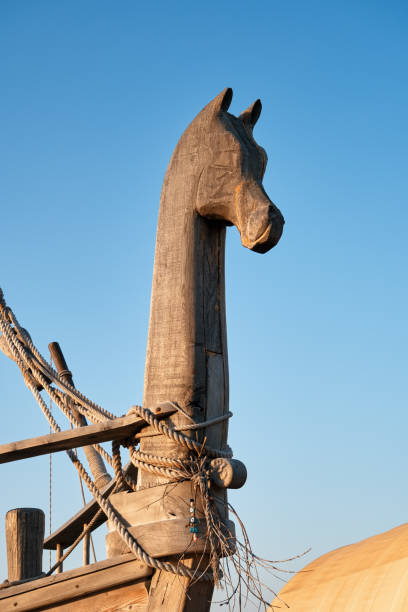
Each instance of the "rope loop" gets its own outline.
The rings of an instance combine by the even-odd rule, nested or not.
[[[179,444],[184,446],[190,450],[195,452],[199,455],[204,454],[214,458],[231,458],[233,454],[230,448],[223,450],[216,449],[199,443],[173,428],[158,419],[150,409],[135,405],[133,405],[126,415],[130,415],[134,414],[142,418],[157,431]]]
[[[139,416],[159,434],[164,435],[193,453],[193,457],[185,459],[158,457],[136,450],[132,439],[112,442],[112,458],[110,462],[114,469],[116,477],[115,491],[137,489],[137,484],[123,472],[120,454],[120,445],[128,447],[132,463],[141,469],[159,474],[172,481],[190,480],[202,497],[207,525],[207,535],[210,546],[211,571],[187,568],[180,560],[177,564],[167,561],[162,561],[147,554],[128,530],[122,518],[118,516],[108,499],[104,498],[75,453],[71,450],[65,451],[101,509],[125,543],[138,559],[150,567],[183,576],[194,581],[201,580],[218,583],[220,577],[219,568],[219,555],[216,548],[214,524],[219,528],[211,503],[209,493],[209,457],[232,457],[232,451],[228,448],[224,450],[218,450],[197,442],[183,434],[181,430],[196,430],[229,418],[231,413],[212,420],[197,424],[193,422],[185,427],[175,428],[158,419],[150,409],[134,405],[127,414]],[[90,400],[61,377],[72,374],[67,370],[58,374],[42,356],[33,343],[29,334],[19,323],[12,310],[6,304],[2,290],[0,288],[0,328],[8,354],[17,364],[23,375],[26,384],[33,394],[54,432],[61,432],[60,428],[40,393],[43,388],[52,400],[76,427],[81,424],[71,411],[70,405],[75,405],[76,410],[94,422],[103,422],[116,417]],[[169,401],[173,405],[184,414],[183,409]],[[105,452],[99,445],[97,450]],[[52,387],[53,383],[59,388]]]

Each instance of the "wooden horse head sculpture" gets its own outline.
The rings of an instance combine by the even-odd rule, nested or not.
[[[265,193],[261,184],[266,164],[266,154],[253,140],[252,131],[262,109],[258,100],[238,118],[228,113],[233,91],[226,89],[200,112],[181,137],[171,159],[163,185],[159,214],[145,373],[144,406],[153,409],[165,401],[175,402],[180,410],[169,419],[175,427],[203,423],[200,430],[184,430],[184,434],[204,443],[200,449],[227,451],[228,411],[228,363],[226,334],[224,276],[225,226],[233,224],[239,229],[243,246],[263,254],[279,242],[284,222],[282,215]],[[117,493],[119,513],[134,504],[130,514],[134,531],[143,546],[154,546],[155,556],[183,555],[183,564],[206,569],[209,562],[208,537],[195,539],[188,530],[189,510],[198,490],[191,480],[168,484],[167,472],[148,469],[142,461],[138,473],[138,491],[132,494]],[[163,570],[156,570],[149,595],[149,611],[164,610],[183,612],[210,609],[213,582],[192,582]],[[227,465],[223,457],[230,454],[215,452],[221,458],[219,478],[212,477],[211,496],[230,537],[235,529],[229,520],[226,488],[239,488],[246,479],[245,465],[233,460]],[[172,458],[195,460],[186,447],[148,427],[141,435],[140,455],[165,465]],[[107,535],[107,546],[111,556],[126,551],[118,534],[114,532]]]
[[[262,184],[267,159],[265,151],[254,141],[252,131],[262,109],[259,99],[237,118],[228,112],[233,90],[227,88],[200,112],[182,135],[173,154],[163,183],[158,225],[145,375],[144,406],[151,407],[167,400],[175,401],[196,421],[203,421],[228,412],[228,369],[225,316],[224,275],[225,227],[232,224],[238,228],[243,246],[263,254],[277,244],[282,233],[284,220],[280,212],[267,196]],[[141,450],[155,454],[180,453],[169,441],[158,436],[143,439]],[[225,423],[203,431],[210,445],[220,449],[226,445],[227,427]],[[140,477],[143,482],[158,479],[144,472]],[[185,422],[185,417],[178,415],[171,420],[179,425]]]
[[[253,139],[253,129],[260,115],[262,107],[260,100],[256,100],[251,106],[238,117],[227,112],[232,98],[232,90],[228,88],[207,106],[191,124],[179,142],[183,148],[185,140],[189,140],[191,133],[196,139],[198,124],[201,135],[201,154],[198,159],[200,178],[195,206],[197,213],[208,219],[216,219],[236,226],[240,234],[243,246],[260,253],[265,253],[278,243],[282,233],[284,221],[279,210],[271,201],[263,189],[262,182],[267,162],[266,152]]]

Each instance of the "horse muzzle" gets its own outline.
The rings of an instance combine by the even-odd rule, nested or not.
[[[253,181],[249,181],[240,184],[235,193],[236,199],[236,217],[235,224],[240,233],[242,245],[251,250],[260,253],[266,253],[278,243],[283,231],[284,219],[282,214],[269,198],[263,188],[258,182]]]

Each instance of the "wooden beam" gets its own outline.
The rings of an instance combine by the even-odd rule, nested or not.
[[[79,536],[83,529],[83,525],[90,522],[99,509],[99,505],[95,499],[93,499],[88,503],[78,512],[59,528],[44,540],[44,549],[54,550],[60,545],[67,549],[75,540]],[[108,485],[102,489],[101,493],[106,497],[112,491],[115,484],[115,478]],[[94,525],[92,531],[104,523],[107,519],[106,515],[103,513]]]
[[[91,521],[99,509],[99,506],[95,499],[92,500],[54,532],[47,537],[44,541],[43,548],[46,549],[55,550],[60,543],[66,549],[73,543],[83,530],[83,525]],[[108,497],[113,489],[116,482],[115,477],[100,491],[104,497]],[[106,515],[102,513],[99,519],[93,524],[92,531],[104,523],[107,519]],[[130,462],[124,468],[124,472],[135,478],[135,469]]]
[[[147,592],[148,582],[152,573],[152,569],[134,558],[134,554],[127,554],[115,559],[100,562],[59,574],[30,581],[21,584],[0,589],[0,608],[2,612],[12,612],[16,610],[28,612],[34,610],[74,610],[80,612],[98,612],[116,609],[139,610],[144,609],[147,602]],[[143,607],[136,605],[139,599]]]
[[[5,463],[51,453],[85,446],[113,440],[119,440],[133,435],[142,429],[146,424],[142,418],[133,416],[126,416],[98,424],[75,429],[10,443],[0,446],[0,463]],[[163,406],[156,408],[156,417],[164,417],[176,412],[174,407]]]

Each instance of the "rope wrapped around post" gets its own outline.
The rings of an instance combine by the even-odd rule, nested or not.
[[[0,288],[0,329],[5,339],[11,358],[16,362],[22,373],[26,384],[31,390],[54,432],[62,431],[53,417],[35,383],[40,382],[44,389],[70,421],[77,425],[77,420],[64,402],[64,395],[68,395],[76,401],[79,412],[97,422],[113,418],[112,414],[91,401],[68,383],[61,380],[57,373],[43,358],[32,342],[30,337],[20,326],[11,309],[6,305],[3,293]],[[177,564],[158,560],[147,554],[131,534],[115,512],[109,501],[102,496],[79,459],[72,450],[66,452],[91,493],[117,532],[137,558],[151,567],[183,576],[192,580],[218,581],[219,574],[206,571],[193,570],[185,566],[181,561]],[[203,453],[204,447],[178,431],[174,430],[159,421],[149,409],[134,405],[128,413],[140,416],[157,431],[165,435],[199,455]],[[130,484],[135,489],[135,482],[127,482],[123,474],[120,458],[119,444],[113,444],[113,464],[120,488]],[[217,451],[211,448],[205,448],[206,455],[213,457],[232,457],[232,451]],[[190,477],[184,470],[171,470],[171,476],[180,479]],[[132,447],[131,454],[139,464],[147,465],[146,456],[137,457],[137,452]],[[48,381],[48,377],[62,390],[58,393]],[[194,461],[191,461],[190,479],[194,476]],[[168,468],[158,466],[162,471]]]

